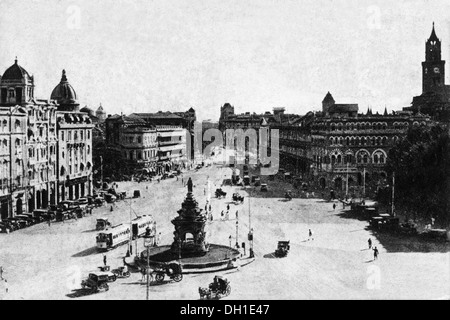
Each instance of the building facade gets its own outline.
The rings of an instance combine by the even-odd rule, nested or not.
[[[188,137],[191,133],[186,127],[185,119],[171,112],[160,112],[156,113],[135,113],[128,116],[111,116],[106,119],[106,142],[108,149],[123,159],[127,164],[130,172],[138,170],[142,170],[155,175],[164,173],[186,165],[189,160],[186,144]]]
[[[1,207],[0,215],[1,219],[32,211],[36,209],[45,208],[50,204],[55,204],[61,199],[58,186],[60,175],[59,176],[61,142],[59,140],[61,128],[59,124],[60,112],[70,113],[64,105],[59,105],[63,100],[53,99],[53,92],[51,100],[34,99],[34,78],[23,68],[19,65],[16,58],[15,63],[5,71],[0,80],[0,139],[1,143],[0,154],[0,179],[1,183],[0,194]],[[85,190],[85,195],[91,194],[89,186]],[[90,173],[86,171],[85,175],[89,177]]]
[[[378,186],[384,183],[387,177],[385,167],[389,151],[397,141],[405,136],[408,129],[412,126],[427,126],[431,122],[430,117],[419,113],[414,115],[410,112],[401,111],[390,114],[385,110],[384,114],[372,114],[370,108],[365,115],[358,112],[358,106],[354,104],[335,104],[332,95],[328,92],[322,104],[322,112],[310,113],[303,117],[297,124],[288,126],[284,125],[271,126],[280,130],[280,167],[293,173],[298,176],[305,182],[311,183],[320,190],[333,190],[340,194],[364,196],[375,192]]]

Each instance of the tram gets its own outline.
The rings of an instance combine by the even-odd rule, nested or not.
[[[131,223],[132,237],[133,240],[145,234],[147,227],[149,227],[151,231],[149,235],[154,236],[156,235],[156,222],[154,221],[152,216],[148,215],[144,215],[134,219]]]
[[[151,231],[151,235],[154,236],[156,235],[156,223],[150,215],[146,215],[135,218],[131,223],[126,223],[117,225],[105,231],[98,233],[96,239],[96,248],[102,251],[106,251],[114,248],[118,246],[126,243],[130,241],[130,239],[135,239],[145,234],[147,227],[149,227]]]

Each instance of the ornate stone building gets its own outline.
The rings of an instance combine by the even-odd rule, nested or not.
[[[70,99],[76,96],[72,88],[66,83],[65,74],[63,80],[54,91],[50,100],[35,99],[34,94],[34,78],[23,68],[19,65],[16,58],[15,63],[5,71],[0,81],[0,184],[1,219],[41,208],[45,208],[50,204],[56,204],[61,198],[58,183],[61,177],[59,171],[61,160],[62,141],[58,140],[62,128],[61,119],[64,115],[73,116],[77,114],[68,109],[70,104],[77,102]],[[65,177],[65,182],[85,176],[87,181],[90,174],[88,169],[82,173],[78,172],[77,177]],[[74,128],[85,128],[84,134],[90,135],[90,128],[79,120]],[[84,195],[90,194],[90,187],[85,188]],[[87,155],[84,159],[86,164],[90,161]],[[83,146],[87,150],[90,144],[88,142]]]
[[[373,114],[370,109],[364,114],[358,113],[358,104],[335,104],[332,95],[328,92],[322,103],[322,112],[314,113],[310,112],[295,124],[271,126],[280,130],[280,167],[297,175],[305,182],[311,183],[320,189],[334,190],[341,194],[350,193],[359,195],[368,194],[376,191],[376,187],[387,178],[385,166],[389,149],[406,134],[407,129],[412,126],[427,126],[430,122],[430,117],[419,113],[414,115],[410,112],[401,111],[390,114],[385,110],[384,114]]]
[[[93,163],[92,156],[92,131],[94,126],[91,119],[87,113],[80,112],[78,99],[75,91],[68,81],[64,70],[63,69],[61,81],[54,89],[51,95],[51,99],[56,101],[58,105],[58,109],[56,113],[57,118],[58,144],[58,201],[77,199],[92,194],[93,185],[92,176]]]
[[[109,116],[106,120],[106,142],[108,149],[126,162],[130,170],[142,169],[153,174],[159,174],[176,169],[177,166],[183,166],[189,159],[187,152],[186,143],[187,137],[190,133],[186,127],[186,121],[182,117],[170,112],[159,112],[157,113],[135,113],[128,116],[120,115]]]

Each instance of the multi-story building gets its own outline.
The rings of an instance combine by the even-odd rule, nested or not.
[[[106,139],[107,147],[128,164],[128,168],[132,171],[138,169],[143,169],[153,174],[159,174],[176,169],[179,166],[184,166],[188,159],[186,144],[187,136],[191,134],[188,129],[184,127],[185,121],[183,118],[170,112],[159,112],[157,113],[135,113],[128,116],[119,115],[111,116],[106,119]]]
[[[46,207],[50,204],[56,204],[61,198],[58,186],[58,182],[61,177],[60,170],[62,159],[60,153],[63,144],[60,138],[61,124],[61,114],[67,114],[67,118],[77,116],[75,128],[84,128],[87,135],[91,134],[89,126],[85,126],[82,119],[84,114],[77,114],[68,109],[62,98],[69,88],[63,82],[59,86],[63,95],[56,97],[52,94],[52,99],[48,100],[34,99],[34,78],[23,68],[19,65],[16,58],[15,63],[5,71],[0,81],[0,181],[0,193],[1,211],[0,218],[4,218]],[[89,170],[85,170],[82,175],[78,173],[77,177],[64,175],[66,182],[84,176],[91,176]],[[86,166],[93,161],[86,155],[83,160]],[[84,195],[90,194],[90,186],[86,186]],[[87,150],[91,146],[89,141],[82,146]]]
[[[312,182],[320,189],[333,189],[340,193],[355,193],[362,195],[364,191],[368,194],[376,190],[377,185],[387,178],[385,166],[389,149],[406,134],[407,129],[412,126],[427,126],[430,122],[430,117],[419,113],[414,115],[410,112],[401,111],[390,114],[385,110],[384,114],[373,114],[369,109],[366,114],[358,114],[358,104],[335,104],[332,95],[328,92],[322,103],[322,112],[306,114],[297,124],[288,126],[284,125],[271,126],[280,130],[280,166],[302,177],[304,181]]]
[[[75,91],[68,81],[64,69],[61,80],[51,93],[51,99],[56,101],[58,105],[58,109],[56,113],[57,120],[58,142],[58,187],[59,191],[58,196],[58,201],[77,199],[92,194],[92,170],[93,166],[92,153],[92,131],[94,126],[91,119],[87,113],[80,112],[78,99]]]

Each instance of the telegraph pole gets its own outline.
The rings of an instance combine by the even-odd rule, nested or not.
[[[395,216],[394,207],[394,200],[395,190],[394,192],[395,188],[395,172],[393,172],[392,185],[392,202],[391,204],[392,208],[391,206],[392,215]]]

